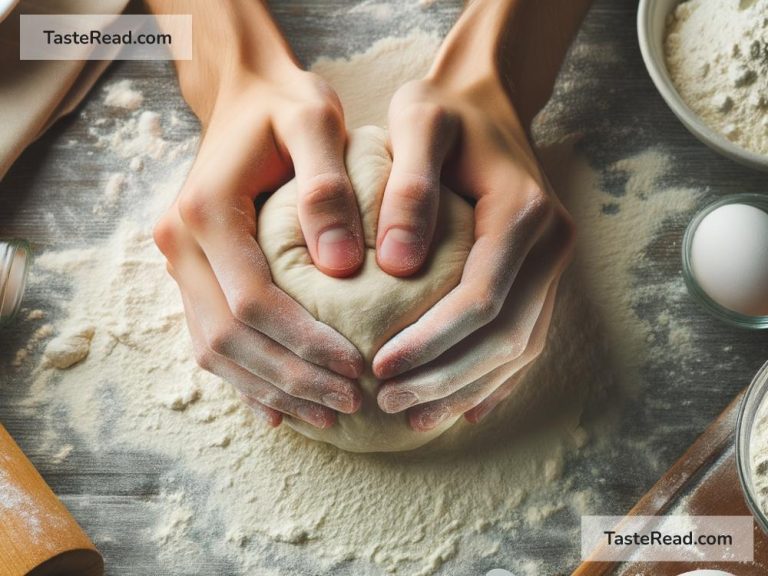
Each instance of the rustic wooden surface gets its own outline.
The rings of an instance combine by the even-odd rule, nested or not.
[[[768,177],[725,160],[701,145],[680,125],[658,95],[646,73],[637,46],[635,27],[636,0],[597,0],[563,72],[563,80],[580,87],[560,94],[550,120],[565,131],[583,133],[581,146],[595,166],[604,166],[653,145],[662,145],[676,162],[665,184],[705,189],[709,198],[735,192],[767,192]],[[566,473],[574,476],[576,485],[599,478],[599,501],[593,503],[593,513],[618,514],[627,511],[751,379],[768,355],[768,335],[728,328],[709,317],[690,301],[673,309],[694,327],[700,356],[681,367],[662,357],[644,369],[649,386],[622,411],[618,447],[603,458],[582,458],[569,464]],[[0,419],[104,553],[110,575],[181,574],[157,562],[157,550],[148,533],[153,523],[144,516],[144,504],[157,496],[163,461],[144,454],[89,453],[82,445],[63,463],[57,464],[51,459],[58,446],[48,446],[41,438],[42,423],[19,408],[29,379],[8,367],[14,352],[28,340],[31,330],[23,325],[0,334]],[[93,192],[102,188],[105,169],[98,154],[86,151],[93,142],[88,123],[99,114],[97,98],[91,98],[75,115],[63,121],[27,151],[0,185],[0,236],[28,237],[38,251],[106,238],[113,229],[115,215],[91,215]],[[320,54],[340,56],[367,46],[377,38],[408,31],[414,24],[407,12],[399,9],[398,0],[389,0],[390,12],[360,11],[352,14],[347,0],[281,0],[272,4],[300,58],[307,63]],[[197,126],[181,102],[170,63],[135,62],[114,64],[103,81],[130,77],[145,94],[147,107],[165,114],[175,110],[182,121],[170,138],[180,141],[195,134]],[[500,552],[507,558],[544,560],[544,574],[569,573],[578,563],[578,544],[556,529],[546,528],[515,539]],[[685,222],[675,222],[648,249],[648,263],[636,272],[649,286],[680,275],[679,245]],[[458,0],[438,0],[425,9],[431,29],[443,34],[455,19],[461,4]],[[637,309],[641,315],[651,319],[667,308],[663,295],[652,293]],[[197,574],[236,574],[226,559],[213,557]],[[50,308],[44,293],[34,290],[26,300],[29,307]],[[498,566],[492,558],[472,564],[473,574]],[[651,434],[653,441],[642,457],[632,447]],[[625,183],[618,178],[605,184],[619,196]],[[441,574],[456,574],[450,563]],[[68,433],[62,422],[62,436]]]

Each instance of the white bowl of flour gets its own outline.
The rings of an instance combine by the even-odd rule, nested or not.
[[[762,530],[768,535],[768,362],[766,362],[754,378],[747,391],[741,405],[737,419],[736,442],[736,457],[739,477],[746,501]]]
[[[742,164],[761,170],[768,170],[768,27],[763,25],[764,18],[768,17],[768,0],[640,0],[638,16],[638,36],[643,59],[654,83],[667,104],[684,125],[701,141],[719,153]]]

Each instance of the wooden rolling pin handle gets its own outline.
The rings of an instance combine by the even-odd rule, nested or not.
[[[0,576],[102,576],[104,567],[102,557],[65,507],[58,499],[4,428],[0,424]]]

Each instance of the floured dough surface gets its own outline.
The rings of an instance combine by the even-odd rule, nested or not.
[[[364,397],[361,410],[352,415],[339,415],[338,421],[331,429],[321,430],[291,418],[285,420],[293,428],[309,437],[331,443],[345,450],[360,452],[396,451],[413,449],[430,441],[452,426],[457,419],[450,419],[434,430],[427,433],[412,431],[404,413],[391,415],[382,412],[376,402],[376,393],[380,384],[371,373],[370,364],[377,350],[395,334],[416,320],[428,309],[459,283],[465,261],[473,242],[473,210],[466,201],[447,189],[442,189],[436,234],[430,258],[421,272],[409,278],[396,278],[385,273],[377,265],[375,252],[376,230],[381,202],[392,163],[386,144],[387,132],[374,126],[355,130],[350,136],[346,157],[347,169],[358,200],[365,237],[366,253],[362,270],[352,278],[340,279],[327,276],[318,270],[311,261],[298,219],[296,182],[292,180],[275,193],[262,208],[259,217],[259,242],[269,262],[275,283],[295,299],[319,320],[331,326],[350,340],[362,352],[368,367],[360,381]]]

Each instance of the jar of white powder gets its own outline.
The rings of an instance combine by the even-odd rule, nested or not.
[[[8,241],[0,241],[0,326],[7,325],[15,318],[21,306],[29,269],[32,259],[30,245],[22,240],[12,240]]]

